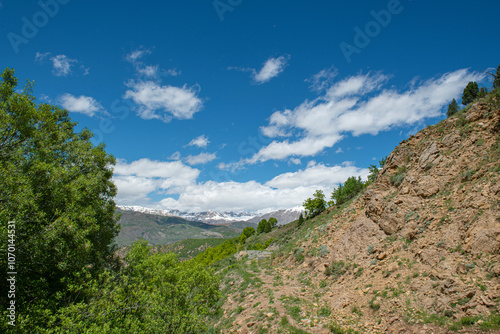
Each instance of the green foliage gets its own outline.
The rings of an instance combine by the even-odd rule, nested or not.
[[[478,96],[479,92],[479,88],[477,82],[469,82],[465,89],[464,88],[462,99],[462,103],[463,105],[467,105],[475,100]]]
[[[406,167],[398,167],[398,171],[392,176],[391,175],[390,181],[392,185],[398,187],[401,185],[405,178],[406,174]]]
[[[270,217],[268,221],[269,225],[270,225],[271,229],[277,226],[278,222],[276,218],[272,217]]]
[[[346,273],[347,269],[348,269],[343,261],[334,261],[325,269],[324,273],[326,276],[330,276],[335,279]]]
[[[304,221],[304,218],[302,213],[301,213],[298,220],[298,225],[299,227],[303,225]]]
[[[486,96],[488,93],[488,89],[484,87],[481,87],[479,92],[478,94],[478,98],[482,98]]]
[[[208,330],[205,317],[214,315],[217,311],[217,302],[219,297],[217,277],[194,260],[179,263],[175,254],[151,254],[147,241],[141,240],[133,245],[126,259],[129,265],[118,275],[106,270],[98,279],[90,280],[81,286],[91,298],[87,301],[73,304],[60,310],[51,318],[48,333],[204,333]]]
[[[374,182],[379,172],[379,170],[377,166],[375,165],[371,165],[370,164],[369,169],[370,174],[368,176],[368,180],[370,183]]]
[[[360,177],[356,178],[354,176],[348,178],[344,184],[340,184],[338,188],[334,189],[334,190],[331,196],[332,201],[337,205],[341,205],[354,197],[360,192],[364,189],[365,185],[363,181],[362,181]]]
[[[495,89],[500,87],[500,65],[498,65],[496,72],[495,76],[494,74],[493,88]]]
[[[317,190],[314,194],[312,199],[310,198],[309,198],[305,201],[303,205],[305,209],[306,217],[309,219],[313,218],[320,214],[324,211],[326,210],[327,204],[325,198],[325,196],[322,190]]]
[[[242,234],[246,235],[246,237],[250,237],[255,234],[256,231],[255,230],[253,227],[245,227],[243,230]]]
[[[230,239],[225,241],[225,242],[218,246],[206,249],[203,253],[198,254],[193,260],[203,266],[208,266],[227,257],[236,253],[237,251],[237,244],[234,239]]]
[[[49,314],[53,313],[70,302],[78,302],[88,297],[85,293],[75,288],[85,282],[87,278],[96,279],[101,271],[107,268],[119,268],[118,262],[114,255],[115,248],[113,241],[119,230],[113,197],[116,193],[116,188],[112,182],[114,157],[106,153],[103,144],[95,146],[91,143],[92,133],[85,128],[79,133],[75,132],[76,123],[71,121],[67,110],[44,103],[37,104],[32,94],[32,83],[27,83],[22,93],[16,92],[17,80],[12,69],[6,68],[1,75],[0,92],[0,254],[7,254],[7,222],[14,221],[16,226],[16,266],[23,272],[16,277],[16,312],[19,316],[17,329],[21,332],[37,332],[46,327]],[[0,256],[0,291],[7,291],[7,256]],[[0,304],[3,311],[7,308],[7,293],[0,293]],[[0,332],[4,331],[5,321],[0,326]]]
[[[447,112],[447,116],[450,117],[457,113],[460,109],[460,108],[456,100],[454,98],[450,104],[449,104]]]
[[[273,217],[270,217],[269,220],[263,219],[259,222],[257,229],[257,234],[267,233],[271,232],[272,228],[274,228],[277,224],[277,219]]]

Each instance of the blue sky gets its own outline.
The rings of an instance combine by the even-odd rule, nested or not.
[[[490,89],[492,80],[482,71],[495,69],[500,60],[498,1],[443,1],[405,0],[340,2],[336,1],[263,1],[259,0],[157,1],[73,1],[69,0],[11,1],[0,1],[0,59],[2,67],[13,67],[20,81],[34,80],[37,100],[66,107],[79,128],[87,127],[95,133],[94,143],[105,142],[108,151],[117,158],[114,180],[118,187],[117,204],[192,211],[267,211],[298,206],[317,189],[323,189],[328,196],[336,185],[353,175],[367,176],[367,167],[390,153],[398,143],[425,126],[441,121],[452,98],[459,100],[466,84],[473,80]]]

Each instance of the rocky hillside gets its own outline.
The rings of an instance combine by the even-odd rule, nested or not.
[[[384,167],[373,184],[351,202],[306,222],[300,228],[294,223],[271,232],[279,244],[273,257],[267,260],[239,262],[228,271],[222,284],[226,297],[223,319],[217,324],[224,332],[253,333],[340,333],[357,331],[361,333],[447,333],[452,332],[473,333],[485,331],[497,332],[500,325],[500,133],[500,100],[492,94],[456,115],[424,130],[404,141],[390,154]]]

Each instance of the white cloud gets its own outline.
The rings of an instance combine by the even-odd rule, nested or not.
[[[258,72],[256,69],[247,67],[237,67],[229,66],[227,70],[235,70],[243,72],[250,72],[251,76],[255,83],[260,84],[266,83],[284,71],[288,64],[290,57],[289,55],[285,56],[281,56],[277,58],[270,58],[264,63],[262,68]]]
[[[54,75],[59,76],[67,76],[71,74],[72,72],[72,66],[77,63],[79,62],[75,59],[71,59],[65,55],[58,55],[50,58],[53,64],[53,71]]]
[[[148,49],[141,48],[132,51],[128,54],[126,56],[126,60],[131,63],[135,63],[136,62],[140,59],[146,55],[152,54],[150,53],[152,52]]]
[[[369,169],[361,169],[351,165],[329,167],[322,164],[314,164],[306,169],[291,173],[282,174],[267,182],[266,185],[271,187],[280,189],[287,188],[296,188],[302,186],[312,186],[333,189],[337,184],[342,183],[350,176],[361,176],[364,180],[369,173]]]
[[[104,112],[103,108],[94,98],[82,95],[77,97],[67,93],[58,98],[62,107],[66,109],[71,112],[81,113],[86,115],[92,118],[98,112]]]
[[[287,65],[290,57],[288,56],[281,56],[277,58],[269,58],[264,64],[262,68],[259,72],[254,72],[253,78],[256,82],[260,84],[265,83],[269,81],[273,78],[277,76],[282,72],[283,72]]]
[[[201,153],[199,154],[194,156],[190,155],[185,158],[185,161],[190,165],[205,164],[214,160],[218,158],[217,157],[215,153]]]
[[[381,131],[385,131],[395,127],[414,125],[428,118],[440,116],[446,106],[452,98],[458,98],[468,81],[481,81],[485,75],[462,69],[420,83],[416,83],[404,92],[400,92],[394,89],[381,89],[390,77],[379,73],[351,76],[333,85],[326,90],[325,94],[311,101],[306,100],[294,109],[274,112],[271,116],[268,125],[261,128],[262,133],[269,137],[289,137],[296,133],[296,140],[287,139],[282,141],[275,140],[258,151],[253,157],[242,160],[232,166],[241,166],[269,160],[281,160],[291,156],[313,156],[321,152],[326,148],[330,148],[341,139],[344,134],[349,133],[355,136],[366,134],[376,135]]]
[[[60,76],[65,77],[69,75],[73,74],[73,69],[75,65],[79,63],[79,61],[75,59],[72,59],[67,56],[63,54],[57,55],[50,58],[51,52],[40,53],[42,52],[36,52],[35,58],[35,62],[43,64],[47,58],[51,61],[53,67],[52,72],[55,76]],[[79,67],[83,75],[88,75],[90,70],[90,69],[84,66],[85,65],[80,65]]]
[[[291,163],[295,165],[300,165],[302,163],[300,159],[296,158],[292,158],[290,159],[290,163]]]
[[[320,72],[314,75],[310,78],[305,80],[307,82],[311,84],[310,89],[314,91],[321,92],[325,90],[331,86],[335,77],[338,75],[338,72],[333,66],[329,68],[321,70]]]
[[[141,159],[128,163],[124,160],[118,160],[114,170],[114,181],[118,189],[117,198],[118,202],[131,204],[140,200],[147,200],[147,195],[153,192],[177,193],[183,188],[195,183],[195,181],[199,175],[200,171],[185,165],[181,161],[166,162],[147,159]]]
[[[188,166],[179,161],[170,162],[154,161],[147,159],[142,159],[128,163],[123,160],[118,160],[114,170],[114,181],[118,188],[117,203],[121,205],[144,205],[150,207],[169,209],[177,209],[183,211],[204,211],[208,210],[227,211],[251,211],[268,212],[274,210],[300,206],[306,198],[311,197],[316,189],[322,189],[328,196],[337,185],[351,176],[361,176],[365,178],[369,171],[349,165],[328,167],[322,164],[310,163],[307,168],[296,172],[279,175],[267,182],[261,183],[256,181],[240,182],[231,181],[225,182],[208,181],[204,182],[197,182],[200,172],[199,170]]]
[[[208,137],[204,135],[202,135],[198,137],[191,140],[187,145],[188,146],[196,146],[202,148],[206,148],[207,146],[210,142],[208,139]]]
[[[37,52],[36,53],[35,58],[35,62],[43,62],[50,54],[50,52],[43,53]]]
[[[194,114],[202,109],[203,103],[201,99],[197,96],[198,92],[193,89],[186,86],[180,87],[176,87],[168,85],[163,86],[152,81],[132,81],[127,84],[129,88],[123,97],[133,100],[139,107],[138,112],[139,116],[144,119],[158,119],[168,123],[172,118],[181,119],[192,119]]]

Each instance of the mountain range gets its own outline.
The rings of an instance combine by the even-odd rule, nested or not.
[[[303,207],[296,207],[288,209],[283,209],[260,215],[247,212],[219,212],[211,210],[202,212],[197,212],[193,213],[174,210],[155,209],[138,206],[117,206],[121,210],[149,214],[168,217],[180,217],[187,220],[217,225],[224,225],[229,223],[244,222],[258,223],[261,219],[269,219],[271,216],[277,219],[279,225],[283,225],[295,220],[296,220],[303,211]]]

